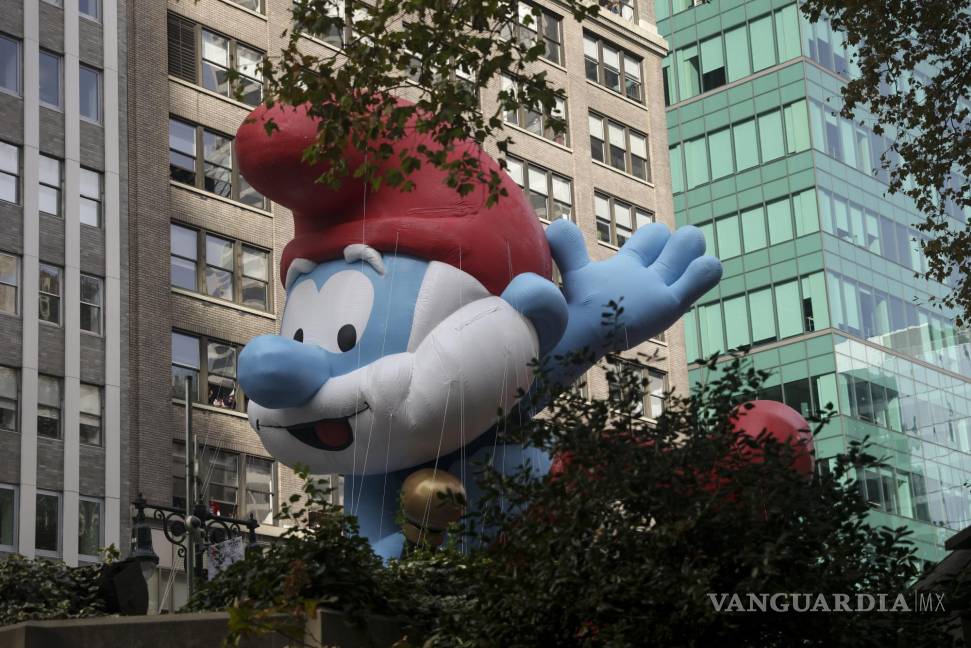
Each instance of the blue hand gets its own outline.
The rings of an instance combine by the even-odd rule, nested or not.
[[[692,226],[682,227],[672,235],[665,225],[656,223],[638,229],[616,255],[604,261],[590,262],[581,232],[571,221],[557,220],[548,227],[547,234],[553,256],[562,275],[569,314],[567,329],[551,355],[564,355],[588,349],[598,358],[608,352],[629,349],[670,327],[701,296],[717,284],[722,272],[720,261],[710,256],[703,256],[706,242],[700,230]],[[619,303],[623,310],[617,321],[618,326],[604,325],[604,313],[610,312],[606,305],[611,301]],[[571,382],[570,375],[555,376],[561,385]]]

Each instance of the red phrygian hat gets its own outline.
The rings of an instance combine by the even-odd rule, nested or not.
[[[347,244],[364,243],[383,253],[398,253],[448,263],[476,277],[492,294],[499,295],[515,275],[528,271],[551,279],[552,260],[543,229],[519,186],[500,167],[496,161],[472,142],[457,143],[450,160],[467,151],[479,158],[482,172],[497,171],[508,194],[490,207],[485,207],[487,188],[480,185],[464,197],[445,184],[446,173],[426,162],[409,177],[416,185],[409,193],[386,185],[373,192],[363,181],[349,177],[364,160],[364,154],[348,143],[345,155],[350,173],[336,191],[315,181],[326,168],[325,164],[309,165],[302,160],[303,152],[316,141],[317,119],[308,115],[306,108],[277,104],[271,108],[259,105],[237,131],[236,147],[241,173],[257,191],[293,211],[295,238],[285,247],[281,261],[281,282],[293,260],[303,258],[318,262],[341,258]],[[415,133],[389,144],[397,150],[406,147],[414,152],[421,143],[436,151],[439,147],[428,134]],[[378,168],[382,170],[398,163],[396,154]],[[277,128],[269,135],[264,126],[271,117]]]

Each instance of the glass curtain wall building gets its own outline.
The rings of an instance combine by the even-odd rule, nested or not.
[[[873,521],[912,528],[920,557],[931,560],[943,557],[943,540],[971,523],[971,504],[964,483],[971,482],[971,366],[967,332],[955,328],[952,317],[928,305],[929,298],[944,294],[947,287],[914,277],[927,267],[913,225],[922,219],[908,198],[886,195],[887,178],[879,163],[889,141],[866,126],[839,118],[840,88],[854,72],[843,38],[825,23],[808,24],[792,0],[716,0],[695,7],[690,0],[655,0],[658,29],[672,47],[662,66],[677,224],[693,224],[704,230],[709,248],[724,262],[724,279],[684,318],[688,358],[697,358],[751,344],[754,366],[773,371],[764,394],[807,414],[833,403],[839,415],[816,440],[820,459],[832,458],[853,440],[868,437],[888,459],[888,468],[859,475],[862,494],[874,506]],[[705,379],[697,364],[689,366],[692,382]]]

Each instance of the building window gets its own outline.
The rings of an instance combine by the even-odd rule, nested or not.
[[[62,106],[62,56],[42,50],[39,51],[39,76],[40,82],[39,95],[40,103],[50,108],[60,110]]]
[[[193,399],[198,400],[202,389],[200,384],[205,383],[206,403],[210,406],[238,411],[244,409],[243,399],[240,398],[236,372],[237,364],[238,347],[232,344],[172,331],[172,371],[173,399],[184,399],[185,377],[190,376],[194,382]]]
[[[600,39],[590,33],[584,33],[585,74],[587,79],[599,84],[639,102],[643,102],[642,59]]]
[[[60,550],[60,530],[59,526],[60,514],[60,497],[57,493],[38,491],[36,497],[35,546],[38,553],[57,554]]]
[[[647,136],[619,123],[591,112],[589,116],[590,141],[593,160],[606,163],[615,168],[645,180],[650,180],[647,146]]]
[[[568,178],[555,173],[537,165],[509,156],[506,160],[508,173],[517,184],[523,188],[536,214],[540,219],[548,221],[559,218],[572,218],[572,181]]]
[[[271,460],[251,455],[241,454],[215,448],[201,450],[197,459],[197,490],[200,500],[207,504],[214,514],[228,517],[247,518],[250,514],[262,524],[273,524],[275,490],[274,464]],[[172,471],[173,481],[173,507],[185,508],[185,444],[175,441],[173,449]]]
[[[263,9],[262,0],[232,0],[234,3],[251,10],[255,12],[262,13]]]
[[[9,37],[0,35],[0,89],[18,96],[21,96],[21,45],[20,41]]]
[[[63,0],[44,0],[45,3],[52,5],[56,7],[61,8],[63,7]]]
[[[56,439],[61,438],[61,380],[55,377],[39,375],[38,380],[37,432],[38,436]]]
[[[19,300],[18,296],[19,280],[19,261],[18,257],[4,253],[0,253],[0,313],[4,313],[12,315],[16,315],[18,311]]]
[[[61,318],[61,268],[41,263],[39,267],[39,317],[40,321],[60,326]]]
[[[103,182],[102,173],[84,168],[80,168],[80,222],[91,227],[100,227],[101,221]]]
[[[16,545],[18,528],[18,515],[17,510],[18,498],[17,487],[0,483],[0,550],[12,552],[16,550]]]
[[[101,71],[84,65],[79,65],[79,104],[81,117],[92,122],[101,123],[102,115]]]
[[[667,380],[667,375],[662,371],[649,367],[646,372],[648,381],[645,396],[644,406],[647,418],[657,419],[662,414],[665,409],[666,393],[668,389]]]
[[[101,0],[79,0],[79,14],[96,22],[100,22],[101,18]]]
[[[798,8],[793,4],[716,34],[700,42],[689,43],[667,57],[665,80],[666,104],[684,101],[700,93],[711,91],[762,70],[797,57],[801,54]],[[813,41],[810,40],[809,50],[813,51]],[[677,78],[677,88],[673,82]]]
[[[198,338],[173,331],[171,344],[172,366],[172,397],[176,399],[183,399],[185,394],[185,378],[191,378],[195,389],[191,395],[194,400],[198,400],[200,366],[199,359],[200,355]]]
[[[559,64],[563,61],[563,54],[561,18],[555,14],[521,1],[518,5],[516,23],[511,28],[515,34],[510,34],[508,27],[502,35],[507,39],[514,35],[519,42],[526,48],[532,47],[541,41],[545,43],[545,57],[552,62]]]
[[[631,22],[636,22],[636,4],[635,0],[599,0],[599,5],[611,13]]]
[[[654,215],[649,211],[620,200],[604,193],[597,191],[594,196],[598,240],[619,247],[624,245],[635,230],[654,221]]]
[[[665,394],[667,390],[667,375],[662,371],[634,361],[615,357],[612,362],[615,368],[609,369],[614,375],[615,379],[609,386],[611,400],[627,402],[633,399],[636,394],[626,394],[622,391],[624,379],[621,372],[627,371],[631,372],[631,378],[637,381],[639,394],[640,401],[632,404],[631,416],[645,417],[655,419],[663,413],[665,406]]]
[[[19,203],[20,173],[20,147],[0,141],[0,199],[15,204]]]
[[[38,208],[40,212],[60,217],[62,202],[61,197],[63,182],[63,164],[61,160],[41,154],[39,158],[39,183]]]
[[[170,177],[174,180],[261,209],[266,209],[266,200],[247,183],[234,166],[233,141],[231,137],[175,119],[169,119]],[[201,149],[202,155],[197,154]]]
[[[102,446],[102,388],[94,385],[80,384],[80,415],[79,434],[81,443],[96,446]]]
[[[208,295],[229,301],[233,300],[234,271],[235,266],[234,253],[234,244],[231,240],[209,234],[205,234],[205,254],[206,264],[204,278],[205,291]]]
[[[97,277],[81,274],[80,279],[81,298],[80,319],[81,330],[98,335],[102,335],[103,291],[103,281]]]
[[[294,30],[308,35],[323,41],[337,48],[344,47],[345,30],[349,25],[346,15],[345,2],[333,2],[326,5],[322,10],[326,15],[333,18],[339,18],[345,23],[343,28],[337,24],[329,24],[324,30],[316,29],[311,23],[315,15],[311,12],[304,24],[300,24],[294,21],[293,26]],[[303,0],[293,0],[294,7],[301,4]],[[358,10],[354,10],[353,18],[358,18]]]
[[[203,87],[218,94],[240,100],[250,106],[257,106],[262,100],[263,83],[257,67],[263,58],[263,53],[223,35],[210,31],[183,17],[170,13],[168,17],[168,38],[169,74]]]
[[[542,113],[529,110],[520,105],[517,109],[504,111],[504,118],[506,122],[517,125],[538,136],[548,139],[564,146],[568,145],[568,130],[556,133]],[[510,76],[502,75],[501,80],[501,89],[513,98],[519,93],[515,82]],[[562,97],[555,97],[555,108],[551,111],[551,115],[565,121],[566,117],[566,100]]]
[[[269,252],[237,241],[172,223],[170,228],[171,236],[170,274],[172,285],[188,290],[199,292],[261,310],[269,310]],[[200,252],[204,254],[205,264],[198,264]],[[200,242],[204,248],[200,251]]]
[[[17,431],[18,415],[18,387],[19,383],[17,370],[7,367],[0,366],[0,429],[14,432]]]
[[[246,515],[252,514],[256,520],[263,524],[273,524],[274,495],[273,461],[253,456],[246,456]]]
[[[268,261],[269,253],[247,245],[241,245],[242,250],[241,263],[242,273],[240,291],[241,303],[245,306],[264,310],[268,309],[269,262]]]
[[[102,506],[101,500],[81,496],[79,502],[78,549],[79,555],[95,561],[99,560],[98,556],[103,543]]]
[[[237,350],[233,345],[216,342],[207,342],[207,366],[208,370],[207,387],[207,402],[213,406],[226,409],[238,409],[237,404],[236,366]]]

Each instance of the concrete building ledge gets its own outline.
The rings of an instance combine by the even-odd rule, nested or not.
[[[40,621],[31,621],[0,628],[0,648],[114,648],[122,646],[129,648],[211,648],[221,646],[228,631],[228,614],[223,612],[147,616],[109,617]],[[366,628],[359,628],[350,624],[342,614],[329,610],[320,610],[315,620],[308,623],[306,643],[311,646],[334,646],[352,648],[370,646],[378,648],[391,645],[403,636],[402,627],[394,620],[381,617],[370,617]],[[266,635],[241,642],[243,648],[284,648],[290,644],[281,635]]]

